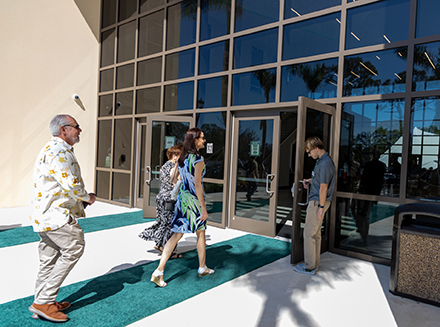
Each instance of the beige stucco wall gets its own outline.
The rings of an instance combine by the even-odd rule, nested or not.
[[[99,58],[99,34],[100,0],[40,0],[36,1],[18,0],[0,0],[0,77],[0,106],[1,118],[0,143],[1,147],[0,166],[0,208],[8,207],[27,206],[29,202],[34,161],[39,151],[50,138],[48,126],[51,118],[58,113],[66,113],[75,117],[83,130],[80,143],[74,147],[81,166],[83,176],[88,190],[93,192],[96,137],[96,122]],[[82,110],[72,99],[73,94],[78,94],[86,110]]]

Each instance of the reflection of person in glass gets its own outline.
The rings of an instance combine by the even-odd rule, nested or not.
[[[375,150],[371,161],[365,163],[360,182],[359,193],[373,195],[380,195],[383,186],[385,171],[386,173],[386,166],[383,162],[379,161],[379,153]],[[361,237],[360,245],[364,246],[367,245],[367,240],[369,232],[370,220],[370,215],[375,202],[373,201],[357,199],[353,199],[351,205],[351,210],[355,220],[357,229]]]
[[[197,237],[197,248],[199,263],[198,273],[199,277],[214,274],[214,270],[206,266],[206,242],[205,238],[206,222],[208,215],[205,202],[202,180],[205,173],[205,165],[204,158],[199,154],[199,150],[205,146],[205,141],[204,134],[200,128],[192,128],[186,134],[183,146],[183,150],[178,160],[178,166],[181,183],[174,213],[171,229],[174,233],[165,245],[159,265],[150,278],[152,282],[161,287],[165,287],[167,284],[163,279],[164,270],[167,262],[173,250],[184,233],[196,233]]]
[[[168,149],[166,153],[168,160],[160,169],[160,190],[156,198],[156,210],[157,218],[155,224],[145,229],[139,236],[143,240],[156,242],[154,248],[159,251],[162,252],[165,245],[168,240],[172,235],[171,228],[171,223],[174,216],[174,212],[165,210],[165,200],[171,200],[171,195],[174,185],[171,181],[171,177],[176,167],[177,160],[181,153],[183,146],[181,145],[177,145]],[[180,258],[181,256],[174,252],[171,257],[174,258]]]
[[[257,179],[259,178],[258,165],[257,161],[255,156],[251,157],[248,163],[248,168],[247,193],[246,195],[247,201],[252,201],[252,200],[251,196],[254,194],[257,189]]]

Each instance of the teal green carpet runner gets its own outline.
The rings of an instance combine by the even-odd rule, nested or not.
[[[159,261],[152,262],[63,287],[58,296],[58,301],[68,301],[72,303],[71,307],[65,311],[69,316],[70,320],[62,326],[89,327],[123,327],[169,307],[220,285],[288,255],[290,251],[290,243],[261,236],[251,235],[247,235],[215,244],[207,247],[207,260],[208,266],[216,270],[215,275],[199,278],[197,272],[198,262],[196,249],[183,254],[183,258],[169,261],[165,273],[165,279],[168,283],[168,287],[160,288],[150,282],[151,275],[157,266]],[[36,326],[51,326],[50,322],[32,319],[28,307],[33,302],[33,297],[27,297],[0,305],[0,326],[15,327]],[[187,313],[192,316],[199,310],[194,307],[194,313]],[[212,299],[218,301],[230,299]]]
[[[117,214],[95,217],[80,219],[78,221],[85,233],[95,232],[96,231],[117,228],[125,226],[149,222],[156,219],[145,219],[141,210],[132,212]],[[32,226],[28,226],[6,230],[0,230],[0,248],[39,241],[38,233],[33,232]]]

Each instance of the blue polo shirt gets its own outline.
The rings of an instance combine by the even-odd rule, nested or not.
[[[325,152],[317,161],[314,169],[312,173],[312,179],[309,196],[309,201],[315,200],[319,200],[319,196],[320,184],[324,183],[328,185],[326,201],[331,201],[334,193],[336,177],[336,171],[334,163],[330,156],[329,157],[328,152]]]

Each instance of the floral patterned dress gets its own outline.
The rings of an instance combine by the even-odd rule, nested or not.
[[[164,247],[166,243],[173,233],[170,229],[174,214],[173,212],[164,210],[164,200],[171,200],[171,191],[173,190],[173,186],[170,174],[172,169],[175,165],[172,161],[168,161],[161,167],[160,174],[160,190],[156,198],[156,210],[157,218],[155,224],[147,228],[139,234],[139,237],[147,241],[154,241],[159,248]]]
[[[202,156],[194,154],[188,154],[188,155],[184,162],[184,167],[179,167],[180,178],[182,182],[179,191],[175,208],[174,217],[172,222],[171,231],[177,233],[193,233],[199,230],[206,230],[206,221],[201,221],[200,219],[202,210],[199,200],[198,200],[195,188],[195,165],[199,162],[204,162],[204,158]],[[205,173],[205,166],[202,173],[202,180]]]

